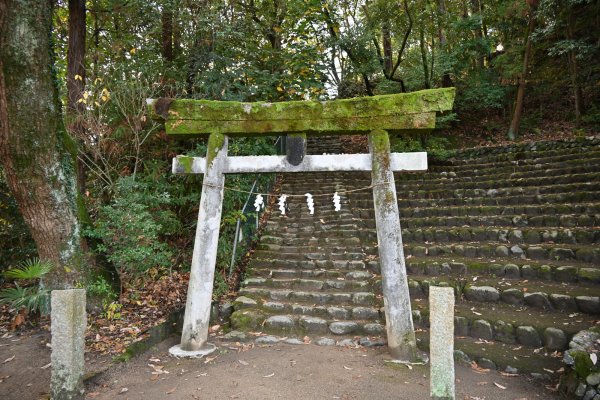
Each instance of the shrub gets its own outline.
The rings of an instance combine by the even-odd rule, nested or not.
[[[109,261],[113,263],[121,280],[121,284],[131,284],[133,280],[143,277],[151,268],[164,269],[171,266],[172,253],[164,238],[179,229],[179,223],[168,207],[170,200],[168,193],[158,193],[151,190],[147,184],[136,182],[130,177],[124,177],[118,181],[115,195],[111,204],[99,208],[95,226],[87,231],[88,236],[102,240],[97,249],[106,254]]]
[[[15,281],[15,287],[7,288],[0,291],[0,303],[10,304],[11,307],[18,310],[25,308],[30,313],[46,315],[50,312],[50,291],[39,286],[39,280],[52,269],[52,264],[48,262],[43,262],[38,259],[31,259],[22,263],[16,268],[8,270],[4,274],[5,277],[17,281],[21,281],[22,285]]]

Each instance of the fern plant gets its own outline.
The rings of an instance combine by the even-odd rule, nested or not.
[[[48,262],[44,262],[36,258],[25,261],[17,267],[4,272],[4,277],[15,280],[15,287],[7,288],[0,291],[0,304],[10,304],[11,307],[18,310],[24,308],[30,313],[38,313],[42,315],[47,315],[50,311],[50,290],[38,287],[38,281],[51,270],[52,264]],[[22,286],[16,281],[21,281],[25,284]]]

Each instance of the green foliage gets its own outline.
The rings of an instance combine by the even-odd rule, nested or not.
[[[33,258],[23,262],[17,267],[4,272],[4,275],[6,278],[18,280],[34,280],[39,279],[50,271],[53,265],[49,262],[42,262],[37,258]]]
[[[86,291],[89,297],[101,299],[104,306],[109,303],[117,299],[117,294],[114,289],[110,282],[102,275],[98,275],[91,280],[86,286]]]
[[[108,205],[99,208],[95,226],[87,232],[89,236],[103,241],[98,247],[116,267],[122,282],[128,282],[141,277],[152,268],[164,269],[171,266],[171,259],[173,254],[164,238],[179,231],[180,225],[173,212],[166,208],[171,202],[169,192],[160,192],[146,183],[135,182],[132,177],[124,177],[118,181],[113,201]]]
[[[9,304],[12,308],[17,309],[25,308],[30,313],[39,313],[42,315],[47,315],[50,311],[50,291],[46,289],[42,289],[36,286],[22,287],[15,283],[15,287],[7,288],[0,291],[0,303]]]
[[[123,306],[121,303],[115,302],[111,302],[104,307],[104,313],[105,315],[108,320],[114,320],[121,319],[121,310]]]
[[[391,152],[420,152],[424,151],[428,153],[428,157],[434,158],[440,160],[444,160],[452,156],[455,152],[454,147],[448,138],[440,136],[434,136],[422,137],[418,139],[410,136],[405,136],[401,137],[394,137],[391,141]]]
[[[10,287],[0,291],[0,303],[9,304],[12,308],[19,309],[24,308],[30,313],[38,313],[45,315],[49,313],[50,309],[50,290],[38,286],[38,281],[51,270],[52,266],[49,262],[42,262],[38,259],[31,259],[24,262],[16,268],[7,271],[3,274],[8,278],[22,281],[26,286],[21,286],[15,281],[15,287]]]
[[[507,92],[508,88],[499,84],[498,77],[492,72],[487,72],[483,71],[481,72],[471,73],[461,84],[461,90],[457,91],[456,107],[461,110],[474,110],[476,111],[488,109],[499,109],[505,106]]]

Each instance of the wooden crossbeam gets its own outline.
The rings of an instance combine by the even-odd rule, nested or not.
[[[163,98],[149,101],[155,116],[164,119],[167,134],[174,135],[193,136],[218,133],[234,136],[268,136],[291,133],[324,134],[338,134],[367,133],[375,129],[383,129],[392,133],[399,132],[431,130],[435,127],[435,113],[451,110],[455,93],[454,88],[445,88],[406,93],[327,101],[295,101],[272,103],[257,102],[253,103],[180,99],[175,100]]]
[[[336,171],[371,171],[372,165],[372,159],[371,154],[336,154],[332,155],[306,155],[301,164],[295,166],[290,164],[284,156],[232,156],[225,158],[221,173],[262,173],[285,172],[313,172]],[[390,153],[390,167],[392,171],[418,172],[427,170],[427,152],[415,152],[413,153]],[[206,158],[201,157],[178,156],[173,159],[172,170],[174,174],[204,174],[206,170]]]

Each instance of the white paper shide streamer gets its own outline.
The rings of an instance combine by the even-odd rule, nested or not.
[[[286,207],[286,203],[287,195],[283,194],[279,197],[278,202],[278,204],[280,211],[282,215],[285,215]]]
[[[305,195],[307,199],[307,206],[309,210],[309,214],[313,215],[314,213],[314,203],[312,195],[310,193],[306,193]]]
[[[338,194],[338,192],[335,192],[333,196],[333,199],[334,209],[336,212],[340,211],[341,207],[340,202],[340,197]]]
[[[254,205],[256,212],[259,212],[261,209],[261,207],[264,208],[264,204],[262,195],[258,193],[255,199]]]

